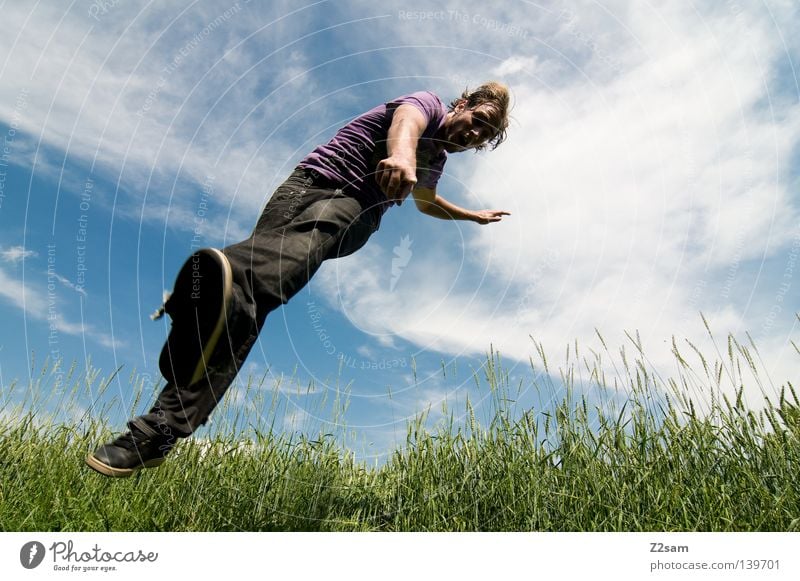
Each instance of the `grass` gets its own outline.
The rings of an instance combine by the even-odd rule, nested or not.
[[[257,426],[249,439],[221,432],[204,441],[191,439],[183,441],[163,466],[124,480],[105,479],[83,467],[83,457],[111,434],[107,426],[92,417],[107,417],[107,410],[94,411],[69,425],[39,418],[33,400],[5,415],[0,428],[0,529],[4,531],[598,531],[800,531],[800,494],[796,483],[800,468],[800,402],[794,386],[788,382],[769,398],[756,370],[757,351],[728,336],[727,357],[711,363],[689,344],[698,361],[692,368],[673,340],[677,376],[663,379],[649,369],[637,338],[631,337],[636,353],[633,359],[622,349],[621,364],[610,382],[604,375],[601,354],[581,360],[576,345],[560,372],[560,387],[556,387],[541,344],[530,384],[559,399],[549,410],[517,409],[508,377],[498,355],[491,353],[473,380],[489,388],[492,413],[481,423],[468,399],[461,422],[450,411],[433,427],[424,413],[408,423],[406,442],[380,466],[366,466],[331,435],[295,436],[276,431],[269,420]],[[745,382],[757,386],[765,396],[760,406],[746,405]],[[83,386],[56,393],[64,407]],[[590,379],[575,381],[576,372],[585,369]]]

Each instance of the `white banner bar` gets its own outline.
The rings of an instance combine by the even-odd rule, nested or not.
[[[543,575],[573,578],[586,574],[590,579],[641,580],[703,579],[776,580],[800,578],[799,556],[800,536],[795,533],[355,533],[40,533],[0,533],[0,568],[5,579],[106,579],[110,580],[175,579],[185,580],[274,579],[366,580],[377,581],[440,579],[478,580],[497,579],[536,579]]]

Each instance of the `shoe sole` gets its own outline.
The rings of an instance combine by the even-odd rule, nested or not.
[[[202,321],[197,318],[202,314],[194,308],[191,320],[182,320],[180,334],[195,334],[185,325],[193,325],[202,344],[194,357],[186,357],[187,351],[183,352],[179,345],[174,353],[171,346],[176,336],[175,316],[166,310],[173,318],[173,327],[163,349],[159,359],[159,366],[164,377],[182,387],[188,387],[203,378],[206,373],[207,365],[217,346],[225,328],[233,296],[233,275],[230,263],[225,255],[221,251],[214,248],[205,248],[196,252],[192,257],[203,255],[204,259],[212,261],[216,269],[215,276],[219,276],[221,280],[219,310],[216,315],[211,329],[201,333]],[[192,268],[187,261],[178,273],[170,301],[177,296],[189,293],[186,268]],[[207,312],[202,315],[206,321],[211,318]]]
[[[214,329],[207,339],[203,350],[201,359],[196,368],[191,378],[190,385],[195,383],[201,379],[205,374],[206,370],[206,362],[209,360],[215,349],[226,323],[227,315],[227,311],[230,304],[233,292],[232,287],[232,269],[230,263],[225,255],[220,250],[213,248],[209,248],[202,251],[215,255],[218,263],[222,266],[223,288],[223,292],[220,312],[217,319],[217,323]]]
[[[91,468],[102,475],[114,478],[126,478],[131,476],[136,472],[144,468],[152,468],[160,466],[165,460],[165,458],[159,458],[150,460],[135,468],[115,468],[98,460],[93,454],[89,454],[84,462]]]

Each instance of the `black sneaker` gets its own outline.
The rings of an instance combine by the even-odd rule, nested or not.
[[[145,426],[141,429],[136,423],[129,423],[130,431],[126,432],[112,442],[102,446],[84,460],[88,466],[103,475],[115,478],[123,478],[131,476],[138,469],[156,467],[163,463],[167,454],[172,449],[173,445],[170,440]]]
[[[159,367],[165,378],[180,387],[186,387],[199,381],[204,375],[209,361],[225,328],[233,296],[231,267],[227,258],[219,249],[207,248],[194,253],[182,267],[177,275],[173,291],[162,308],[171,317],[172,323],[170,332],[159,359]]]

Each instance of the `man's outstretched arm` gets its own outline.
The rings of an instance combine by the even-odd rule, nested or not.
[[[422,113],[413,105],[403,104],[398,107],[393,114],[392,121],[387,137],[387,149],[388,157],[377,164],[375,178],[387,198],[394,201],[399,205],[409,194],[417,181],[416,174],[416,152],[418,141],[426,126],[426,120]]]
[[[500,221],[503,215],[510,215],[508,211],[494,210],[484,210],[474,211],[465,209],[449,202],[437,194],[434,189],[417,187],[413,190],[413,194],[416,206],[422,212],[430,216],[442,219],[451,220],[469,220],[474,221],[480,224],[486,224]]]

